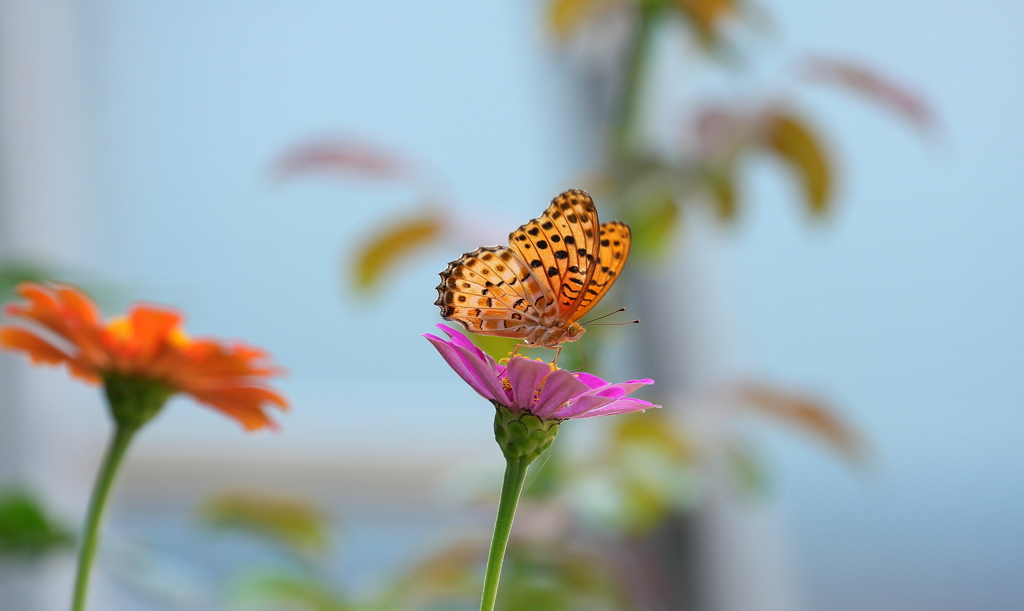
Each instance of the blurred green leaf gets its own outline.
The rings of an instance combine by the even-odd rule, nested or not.
[[[768,479],[756,457],[749,449],[736,443],[731,443],[725,449],[725,454],[728,464],[740,491],[745,495],[754,496],[765,493],[768,488]]]
[[[652,194],[644,203],[631,205],[630,225],[633,242],[633,246],[638,254],[645,255],[655,255],[662,254],[670,243],[681,216],[679,206],[673,197],[666,192],[662,191],[656,194]]]
[[[41,282],[55,275],[54,270],[43,265],[25,260],[17,260],[0,264],[0,300],[7,301],[15,296],[15,289],[20,282],[31,281]]]
[[[812,129],[796,116],[776,112],[765,115],[763,138],[766,146],[798,173],[809,209],[814,214],[823,214],[827,212],[832,190],[832,178],[828,156],[819,138]]]
[[[738,209],[738,203],[735,185],[736,177],[733,168],[718,168],[710,170],[706,173],[707,186],[719,220],[729,222],[736,220]]]
[[[40,502],[28,493],[20,490],[7,490],[0,494],[0,557],[11,556],[38,557],[50,552],[73,547],[73,538],[68,529],[48,517]]]
[[[355,258],[355,288],[363,292],[369,292],[377,288],[390,271],[417,252],[438,240],[448,224],[438,211],[428,210],[410,213],[386,223],[363,244],[358,249]]]
[[[231,597],[235,606],[247,609],[263,609],[277,611],[283,608],[293,611],[354,611],[356,607],[347,602],[339,594],[312,578],[265,571],[261,571],[247,576],[236,583],[232,590]]]
[[[240,530],[266,538],[280,545],[305,560],[324,555],[329,549],[329,530],[328,521],[318,508],[311,504],[297,499],[274,497],[261,494],[235,492],[220,495],[207,502],[201,509],[201,515],[205,522],[214,528]]]

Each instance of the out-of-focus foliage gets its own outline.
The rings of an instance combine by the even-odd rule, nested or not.
[[[811,81],[838,85],[868,98],[897,113],[900,117],[916,127],[920,132],[930,132],[938,128],[938,121],[932,110],[924,100],[905,86],[851,61],[835,58],[811,57],[800,67],[804,77]]]
[[[301,174],[326,174],[365,179],[389,181],[416,181],[418,172],[414,164],[400,155],[383,147],[350,138],[329,138],[306,143],[295,147],[278,159],[275,165],[275,172],[281,179],[289,179]]]
[[[376,232],[371,232],[370,237],[358,248],[356,257],[354,281],[356,289],[366,292],[373,291],[385,277],[387,273],[404,260],[412,257],[438,241],[444,233],[447,225],[445,217],[436,210],[425,210],[406,214],[383,225],[382,229]]]
[[[825,403],[802,394],[776,388],[761,383],[743,382],[734,385],[725,391],[733,396],[735,401],[748,407],[752,413],[768,417],[796,427],[821,440],[854,466],[865,458],[864,441],[856,431]]]
[[[293,611],[354,611],[358,608],[345,600],[336,592],[317,579],[306,576],[290,575],[268,570],[254,572],[246,575],[235,583],[230,594],[234,607],[251,611],[276,611],[284,608]]]
[[[201,519],[210,527],[221,530],[240,530],[256,535],[279,545],[297,557],[307,561],[321,557],[328,551],[330,531],[326,517],[316,506],[298,499],[278,497],[246,492],[231,492],[212,498],[200,510]]]
[[[793,115],[781,112],[767,114],[764,119],[763,132],[766,146],[794,169],[800,179],[809,211],[814,214],[823,214],[827,212],[831,194],[832,180],[828,157],[819,138],[812,129],[807,126],[803,120]]]
[[[0,492],[0,557],[37,558],[51,552],[73,548],[74,538],[68,529],[48,515],[41,503],[33,496],[23,490],[10,489]]]
[[[679,16],[690,25],[697,39],[701,44],[710,47],[717,41],[718,30],[722,22],[737,11],[738,7],[735,0],[553,0],[549,5],[547,19],[550,30],[559,38],[564,40],[574,35],[586,22],[631,12]]]
[[[53,270],[41,264],[25,260],[17,260],[0,264],[0,300],[7,301],[14,297],[14,290],[20,282],[30,281],[41,282],[55,275]]]
[[[496,607],[500,611],[624,611],[631,608],[624,584],[600,549],[584,545],[564,533],[541,540],[514,531],[503,565],[501,585]],[[488,545],[485,539],[453,544],[424,559],[395,584],[388,607],[413,611],[470,609],[479,604],[480,586]],[[527,514],[531,511],[530,503],[525,503],[520,511]],[[518,521],[528,522],[528,517]]]

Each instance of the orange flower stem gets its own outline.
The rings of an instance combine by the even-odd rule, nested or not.
[[[523,487],[527,470],[531,460],[523,458],[507,459],[505,474],[499,502],[499,506],[486,569],[480,611],[493,611],[496,599],[499,579],[505,553],[510,535],[515,512]]]
[[[98,544],[101,519],[107,499],[117,472],[126,451],[138,427],[118,424],[109,445],[92,492],[77,569],[72,606],[72,611],[82,611],[85,607],[89,577]]]

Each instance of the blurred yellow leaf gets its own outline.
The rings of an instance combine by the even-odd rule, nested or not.
[[[719,220],[727,222],[735,220],[738,209],[737,196],[735,186],[736,179],[732,167],[728,168],[715,168],[707,171],[706,176],[707,186]]]
[[[765,118],[763,134],[765,145],[798,172],[810,211],[815,214],[822,214],[827,212],[832,190],[832,178],[827,154],[819,138],[806,124],[796,117],[779,113],[770,113]]]
[[[859,435],[832,410],[819,401],[789,392],[754,383],[741,383],[735,389],[736,397],[758,413],[776,418],[798,426],[820,438],[839,452],[850,462],[858,462],[863,456],[863,443]]]
[[[588,16],[597,9],[609,4],[608,0],[551,0],[548,9],[548,25],[551,30],[558,38],[563,39],[570,37]]]
[[[219,528],[244,530],[276,541],[302,557],[308,557],[322,554],[327,551],[329,535],[326,517],[314,505],[297,499],[277,497],[253,493],[234,492],[220,495],[211,499],[201,509],[202,519],[212,526]]]
[[[447,224],[445,219],[439,212],[428,210],[414,213],[391,221],[382,226],[379,231],[362,244],[356,253],[354,281],[357,289],[368,292],[376,288],[388,271],[417,251],[437,240],[442,234]]]
[[[681,11],[694,28],[701,42],[705,44],[710,44],[715,42],[719,21],[735,11],[735,0],[675,0],[675,4]]]

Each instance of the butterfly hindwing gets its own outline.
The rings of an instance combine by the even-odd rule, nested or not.
[[[542,216],[529,222],[510,234],[509,239],[510,246],[531,268],[541,284],[547,284],[556,302],[543,311],[546,324],[553,324],[568,321],[584,296],[584,289],[597,261],[597,244],[598,220],[596,208],[590,196],[582,190],[569,190],[554,199]]]
[[[577,320],[588,312],[604,295],[610,288],[617,278],[624,266],[628,257],[631,243],[631,234],[628,225],[620,221],[610,221],[600,225],[598,246],[599,250],[598,261],[585,289],[583,298],[578,305],[572,316],[572,321]]]
[[[470,332],[509,337],[525,337],[530,329],[541,324],[541,316],[537,306],[548,301],[542,288],[526,264],[509,249],[497,246],[480,248],[451,263],[441,276],[436,305],[440,306],[443,319],[460,321]]]

